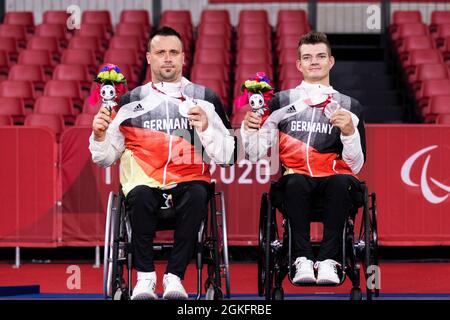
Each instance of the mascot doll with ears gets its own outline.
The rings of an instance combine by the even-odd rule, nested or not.
[[[273,97],[274,91],[270,84],[270,81],[264,72],[257,72],[255,77],[253,77],[247,80],[242,84],[241,91],[243,91],[243,94],[235,100],[235,105],[238,109],[248,104],[252,109],[252,111],[260,115],[262,120],[261,126],[269,116],[269,112],[268,103],[271,99]]]
[[[89,103],[95,107],[101,99],[101,107],[106,107],[109,111],[111,115],[113,111],[117,112],[117,108],[119,99],[126,91],[126,79],[122,73],[118,66],[111,64],[106,64],[100,71],[94,80],[96,82],[96,86],[89,98]]]

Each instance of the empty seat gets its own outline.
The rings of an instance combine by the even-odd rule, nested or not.
[[[294,64],[282,66],[279,71],[279,80],[281,81],[287,79],[299,79],[297,80],[303,79],[303,76],[301,72],[296,68],[295,63]]]
[[[434,49],[436,48],[434,40],[430,36],[426,35],[421,35],[423,36],[414,36],[406,37],[403,42],[401,46],[398,49],[398,51],[402,60],[406,60],[408,58],[410,50],[423,49]]]
[[[112,34],[112,25],[110,12],[106,10],[85,10],[82,14],[82,24],[100,24],[105,26],[106,27],[106,31]]]
[[[279,64],[282,65],[287,65],[293,68],[294,67],[295,67],[296,60],[298,59],[298,51],[295,47],[295,49],[287,49],[281,52],[279,56]]]
[[[52,37],[57,38],[59,43],[60,47],[65,48],[67,47],[68,40],[68,32],[66,32],[67,28],[65,24],[64,25],[58,24],[41,24],[36,27],[35,34],[35,36],[46,37]]]
[[[26,46],[27,38],[26,33],[26,29],[25,27],[20,25],[16,25],[0,24],[0,37],[5,38],[3,37],[8,37],[16,39],[18,47],[21,48],[25,48]]]
[[[96,114],[99,112],[101,105],[101,101],[99,101],[96,105],[92,105],[89,103],[89,99],[85,99],[83,106],[82,113],[87,114],[95,115]]]
[[[392,36],[392,38],[397,46],[401,46],[402,44],[403,39],[412,36],[418,36],[429,35],[428,27],[426,24],[420,23],[406,23],[401,25],[400,25],[397,30]]]
[[[102,46],[101,41],[99,38],[92,36],[73,36],[69,42],[68,48],[71,49],[76,49],[89,50],[94,52],[98,61],[102,60],[102,56],[105,50],[106,49]]]
[[[35,91],[43,91],[45,83],[45,79],[43,67],[39,65],[24,65],[19,64],[11,66],[8,78],[10,80],[18,80],[29,81],[33,82],[34,87]]]
[[[436,33],[432,35],[435,37],[436,45],[438,47],[442,47],[444,44],[445,38],[450,37],[450,23],[444,23],[446,24],[442,24],[438,25]]]
[[[438,64],[444,62],[441,53],[436,49],[418,49],[411,51],[408,60],[404,61],[404,66],[408,74],[414,73],[417,66],[421,64]]]
[[[69,80],[49,80],[46,85],[44,91],[44,96],[55,97],[68,97],[72,99],[74,107],[76,107],[80,112],[82,109],[83,102],[82,95],[80,86],[77,81]]]
[[[191,78],[194,79],[218,79],[227,82],[229,82],[229,69],[221,65],[212,65],[198,64],[194,64],[191,71]]]
[[[10,61],[9,62],[8,54],[4,51],[0,51],[0,79],[5,79],[8,77]]]
[[[12,117],[7,115],[1,115],[0,113],[0,126],[10,126],[14,124],[13,121]]]
[[[425,122],[429,123],[434,122],[435,122],[437,116],[441,114],[450,114],[450,93],[449,91],[449,95],[443,96],[434,96],[430,97],[430,98],[427,109],[425,112],[426,113],[425,118]]]
[[[430,98],[434,96],[445,96],[449,95],[450,91],[450,79],[443,79],[441,80],[426,80],[422,82],[422,86],[418,96],[419,100],[419,107],[423,108],[427,106]]]
[[[302,22],[302,23],[307,25],[308,23],[307,15],[305,10],[282,9],[278,11],[277,18],[277,25],[281,22]]]
[[[46,127],[52,131],[55,135],[58,142],[61,134],[65,130],[64,119],[61,115],[43,114],[29,114],[25,119],[25,126],[29,126]]]
[[[73,80],[79,82],[85,97],[89,94],[90,86],[93,80],[93,78],[90,74],[87,67],[85,65],[67,64],[58,64],[54,70],[53,75],[53,80]]]
[[[0,97],[13,97],[22,98],[26,107],[32,108],[34,103],[35,95],[32,82],[31,81],[11,80],[7,80],[0,83]]]
[[[44,96],[37,99],[35,103],[34,109],[34,113],[41,114],[49,114],[62,115],[64,118],[66,123],[73,124],[75,121],[75,112],[72,101],[69,97],[54,97]]]
[[[4,23],[6,24],[13,25],[17,25],[24,26],[29,34],[34,32],[34,25],[35,27],[33,12],[26,11],[22,11],[18,12],[10,11],[11,12],[6,12],[4,19]]]
[[[222,98],[222,102],[225,103],[228,97],[227,90],[225,83],[219,80],[215,79],[195,79],[197,80],[192,80],[193,82],[204,86],[212,90],[221,98]]]
[[[257,49],[271,53],[271,47],[272,49],[270,38],[264,35],[240,35],[237,42],[237,50],[239,51],[242,49]]]
[[[438,25],[446,23],[450,23],[450,10],[448,11],[440,11],[436,10],[431,13],[431,20],[429,28],[430,28],[430,32],[434,32],[438,30],[437,29]]]
[[[114,64],[119,65],[125,64],[132,65],[134,69],[133,71],[136,75],[139,72],[142,65],[141,61],[139,61],[138,55],[136,51],[131,49],[109,49],[105,52],[104,59],[105,62]]]
[[[265,72],[265,73],[272,82],[273,80],[273,71],[271,66],[266,64],[250,64],[246,65],[238,65],[235,71],[235,78],[238,79],[248,79],[248,78],[253,76],[258,72]]]
[[[119,36],[115,35],[117,36],[112,37],[109,43],[109,49],[130,49],[135,51],[139,54],[138,58],[140,63],[144,61],[143,60],[145,55],[146,48],[143,45],[139,37],[137,36]]]
[[[44,70],[45,74],[51,76],[53,69],[54,63],[52,59],[51,53],[47,50],[43,50],[25,49],[20,52],[18,60],[18,63],[24,65],[33,65],[42,66]]]
[[[92,127],[92,125],[95,114],[82,113],[78,115],[76,119],[75,126],[83,126]]]
[[[15,124],[23,124],[26,112],[25,113],[25,108],[23,99],[14,97],[0,97],[0,116],[4,116],[7,115],[12,117]]]
[[[78,36],[91,36],[99,38],[100,41],[103,47],[106,48],[108,47],[108,39],[110,38],[110,34],[107,31],[107,27],[106,29],[105,25],[99,24],[91,24],[83,23],[80,25],[80,29],[76,29],[75,31],[75,35]]]
[[[145,43],[149,36],[146,26],[138,23],[129,23],[121,22],[116,25],[115,34],[115,35],[126,36],[138,36],[141,40],[141,41]]]
[[[245,22],[240,24],[239,25],[237,29],[238,38],[241,35],[264,35],[270,38],[271,34],[271,29],[270,25],[264,23],[260,23],[256,22],[252,23]]]
[[[241,10],[239,13],[239,24],[244,22],[257,23],[262,23],[267,24],[269,23],[268,14],[266,10]]]
[[[68,49],[63,52],[61,63],[64,64],[70,64],[85,65],[88,69],[90,73],[94,75],[97,73],[97,69],[98,63],[96,59],[93,51],[82,49]]]
[[[55,24],[66,25],[68,18],[72,15],[67,12],[63,10],[48,10],[43,13],[43,23],[46,24]]]
[[[284,50],[287,49],[296,49],[298,48],[298,44],[300,39],[298,35],[285,35],[278,38],[277,39],[277,46],[276,44],[277,53],[279,53]]]
[[[423,64],[417,66],[416,72],[409,77],[409,81],[412,85],[412,89],[416,91],[420,89],[422,81],[436,79],[436,80],[441,79],[449,79],[449,72],[447,66],[444,64]]]
[[[220,65],[229,66],[230,62],[230,54],[227,52],[223,50],[211,49],[197,49],[195,53],[194,59],[194,63],[197,64],[197,63],[202,64],[216,64]]]
[[[241,66],[239,65],[258,64],[263,64],[272,65],[272,57],[271,57],[269,52],[265,52],[257,49],[243,49],[239,51],[238,51],[236,59],[236,65]]]
[[[280,84],[280,90],[285,90],[292,89],[296,87],[300,84],[302,80],[296,79],[290,78],[292,79],[286,79],[282,82]]]
[[[225,24],[226,25],[231,26],[230,17],[229,12],[226,10],[203,10],[201,14],[200,21],[200,23],[209,22]]]
[[[164,24],[173,22],[186,24],[192,26],[192,21],[191,14],[190,10],[166,10],[162,13],[160,21],[160,25],[164,25]]]
[[[46,37],[34,36],[29,39],[27,45],[27,49],[38,50],[48,50],[51,54],[53,61],[58,62],[60,61],[60,49],[59,44],[57,39],[53,37]]]
[[[400,11],[400,10],[394,12],[392,18],[392,23],[390,27],[390,32],[395,32],[399,26],[400,25],[407,23],[420,23],[422,22],[422,18],[420,10]]]
[[[278,37],[290,35],[299,37],[298,38],[298,39],[303,35],[308,33],[310,30],[309,26],[300,21],[296,22],[297,21],[290,21],[286,22],[280,22],[277,26],[276,32],[277,36]]]
[[[135,23],[144,25],[148,27],[152,26],[151,25],[149,15],[149,11],[145,10],[123,10],[120,15],[120,22],[129,23]]]
[[[207,21],[209,22],[202,22],[198,27],[198,34],[201,36],[212,36],[226,39],[226,41],[231,41],[232,33],[231,27],[221,23],[211,22]]]
[[[15,38],[9,37],[0,37],[0,51],[3,51],[7,53],[10,62],[17,62],[18,56],[18,48],[17,41]]]
[[[201,49],[217,49],[224,50],[228,52],[230,51],[231,43],[226,37],[220,37],[208,35],[199,35],[196,42],[196,50]]]

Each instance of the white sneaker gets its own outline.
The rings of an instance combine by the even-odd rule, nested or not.
[[[156,272],[139,272],[138,270],[137,275],[138,279],[136,285],[133,290],[133,293],[131,299],[134,300],[154,300],[159,298],[155,292],[157,276],[156,278]]]
[[[340,283],[340,280],[337,273],[337,269],[336,266],[340,266],[340,264],[335,261],[331,259],[326,259],[328,260],[321,261],[317,261],[314,266],[317,270],[318,274],[317,275],[317,284],[336,284]]]
[[[183,286],[179,277],[171,273],[169,273],[164,275],[163,281],[163,285],[164,289],[163,299],[176,300],[184,300],[188,299],[188,295],[185,290]]]
[[[295,260],[294,265],[296,269],[295,275],[292,281],[297,284],[314,283],[316,282],[316,278],[314,272],[313,265],[313,261],[310,260],[305,257],[299,257]]]

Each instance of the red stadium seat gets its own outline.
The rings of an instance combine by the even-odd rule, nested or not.
[[[22,98],[24,102],[25,107],[32,108],[34,103],[35,95],[32,82],[30,81],[11,80],[7,80],[0,83],[0,97],[13,97]]]
[[[299,21],[298,22],[294,21],[290,21],[286,22],[283,21],[278,23],[276,30],[277,37],[287,36],[289,35],[293,36],[297,36],[299,40],[302,35],[307,34],[310,30],[309,26],[303,22]]]
[[[25,49],[20,52],[18,60],[18,64],[29,65],[33,65],[42,66],[46,75],[51,76],[53,71],[54,65],[50,51],[46,50],[41,50]]]
[[[241,49],[258,49],[270,53],[272,49],[270,38],[264,35],[250,35],[252,36],[245,35],[241,35],[238,40],[237,43],[237,49],[238,53]]]
[[[142,44],[139,37],[135,36],[114,36],[110,41],[109,45],[109,49],[117,50],[124,49],[129,49],[134,51],[138,53],[138,64],[141,65],[143,64],[145,57],[145,53],[146,49]]]
[[[29,126],[46,127],[50,129],[55,135],[58,142],[61,134],[65,130],[64,119],[61,115],[45,114],[29,114],[25,119],[25,126]]]
[[[422,82],[422,86],[420,91],[418,95],[419,101],[419,105],[422,109],[422,116],[424,113],[431,97],[436,96],[448,96],[450,92],[450,79],[444,79],[442,80],[426,80]]]
[[[4,23],[10,25],[18,25],[23,26],[26,28],[27,32],[31,34],[32,33],[34,32],[34,25],[35,27],[33,12],[25,11],[16,12],[10,11],[11,12],[6,12],[4,19]]]
[[[197,64],[214,64],[223,65],[227,67],[229,66],[230,62],[230,54],[227,52],[222,50],[212,49],[197,49],[195,53],[194,59],[194,63]]]
[[[0,113],[0,126],[10,126],[14,124],[12,117],[7,115],[1,115]]]
[[[231,27],[231,24],[229,12],[226,10],[203,10],[201,14],[200,21],[200,23],[208,22],[219,23],[224,24]]]
[[[3,51],[7,53],[10,62],[17,62],[18,58],[18,48],[17,41],[15,38],[9,37],[0,37],[0,51]]]
[[[294,79],[290,78],[292,79],[286,79],[282,82],[281,82],[280,86],[280,90],[285,90],[292,89],[296,87],[300,84],[302,80]]]
[[[296,60],[298,59],[298,51],[295,47],[295,49],[287,49],[283,51],[279,54],[279,65],[283,66],[284,65],[290,66],[291,67],[295,67]]]
[[[238,51],[236,59],[236,65],[240,66],[241,65],[259,64],[263,64],[272,65],[272,57],[271,57],[269,52],[265,52],[257,49],[243,49],[239,51]]]
[[[304,10],[283,9],[282,9],[278,11],[277,18],[277,25],[281,22],[301,22],[305,24],[308,24],[308,20],[305,9]]]
[[[431,12],[431,20],[429,28],[430,28],[430,32],[434,33],[435,32],[437,31],[438,25],[446,23],[450,23],[450,11],[436,11],[438,10]]]
[[[413,90],[416,91],[420,90],[421,85],[422,81],[429,80],[449,79],[449,70],[445,64],[422,64],[417,66],[416,72],[409,77],[409,81],[412,85]]]
[[[436,124],[446,124],[450,125],[450,114],[441,114],[437,116],[436,120]]]
[[[64,48],[68,47],[67,46],[68,41],[67,41],[69,34],[70,33],[66,32],[67,28],[65,24],[64,25],[58,24],[41,24],[36,27],[35,34],[35,36],[46,37],[52,37],[57,38],[59,43],[60,47]]]
[[[227,84],[229,81],[229,69],[221,65],[210,65],[198,64],[194,64],[191,71],[191,78],[194,79],[217,79],[225,81]]]
[[[280,67],[279,72],[279,80],[282,81],[288,79],[294,79],[299,80],[299,81],[303,79],[303,76],[301,72],[296,68],[295,64],[290,64],[292,65],[287,65]]]
[[[106,31],[112,34],[112,25],[110,12],[106,10],[85,10],[87,11],[83,11],[82,16],[82,21],[81,19],[82,24],[100,24],[105,26],[106,27]]]
[[[438,25],[436,33],[433,34],[433,37],[435,37],[435,39],[437,47],[442,47],[444,44],[445,38],[450,37],[450,23],[444,23],[446,24],[442,24]]]
[[[136,51],[131,49],[108,49],[105,53],[104,57],[104,61],[108,63],[112,63],[120,66],[123,65],[131,65],[133,69],[133,73],[136,75],[141,71],[142,63],[139,59]]]
[[[136,87],[138,83],[138,80],[139,76],[133,70],[133,66],[128,64],[120,63],[121,64],[117,64],[120,69],[121,73],[125,76],[128,88],[128,89],[132,89]],[[107,64],[103,64],[99,67],[100,71]]]
[[[80,82],[81,89],[83,92],[83,96],[88,96],[90,88],[93,78],[89,73],[88,69],[85,65],[67,64],[60,64],[56,66],[56,67],[53,73],[53,80],[72,80]]]
[[[192,80],[194,83],[202,85],[214,91],[218,96],[222,98],[223,102],[226,102],[227,94],[227,89],[225,83],[219,80],[215,79],[195,79],[197,80]]]
[[[76,29],[75,31],[75,35],[78,36],[90,36],[99,38],[99,40],[104,48],[108,47],[108,39],[110,38],[110,34],[107,31],[107,27],[106,29],[105,25],[99,24],[89,24],[83,23],[80,25],[80,29]]]
[[[92,127],[93,120],[95,115],[94,114],[82,113],[83,114],[79,114],[76,119],[75,126],[85,126]]]
[[[435,64],[442,63],[443,59],[441,53],[436,49],[419,49],[415,50],[411,50],[408,60],[405,61],[403,65],[406,70],[407,74],[414,73],[417,66],[421,64]]]
[[[444,60],[446,61],[450,60],[450,36],[446,38],[444,42],[444,46],[441,48]]]
[[[116,25],[115,33],[116,37],[117,35],[122,36],[138,36],[142,42],[146,45],[148,44],[146,42],[149,37],[149,33],[146,28],[146,26],[138,23],[127,23],[121,22]]]
[[[136,23],[144,25],[147,27],[151,26],[149,15],[149,11],[145,10],[123,10],[120,15],[120,22],[127,23]]]
[[[244,23],[242,22],[259,23],[269,24],[268,14],[266,10],[240,10],[239,15],[239,24]]]
[[[58,62],[60,61],[60,49],[59,44],[57,39],[52,37],[46,37],[34,36],[29,39],[27,45],[27,49],[38,50],[48,50],[51,54],[53,61]]]
[[[101,103],[97,103],[96,105],[92,105],[90,104],[88,99],[85,99],[84,103],[83,104],[83,108],[82,113],[87,114],[89,114],[94,115],[98,113],[101,105]]]
[[[0,97],[0,116],[11,116],[16,124],[23,124],[26,112],[25,113],[25,108],[23,99],[19,98],[11,97]]]
[[[75,120],[75,112],[72,101],[69,97],[55,97],[43,96],[36,100],[34,109],[34,113],[39,114],[51,114],[60,115],[64,117],[66,123],[70,124],[74,124]]]
[[[396,32],[397,28],[401,25],[407,23],[421,23],[422,19],[421,12],[417,10],[412,10],[410,11],[395,11],[393,14],[392,19],[392,23],[390,27],[390,32]]]
[[[48,10],[44,12],[43,17],[43,23],[46,24],[57,24],[66,25],[68,20],[71,15],[65,11],[63,10]]]
[[[196,42],[196,50],[201,49],[217,49],[224,50],[228,52],[230,51],[231,44],[228,38],[206,35],[199,35]]]
[[[246,22],[244,23],[240,23],[237,29],[238,38],[242,35],[262,35],[267,36],[270,40],[271,32],[271,28],[269,24],[255,22],[253,23]]]
[[[222,38],[226,39],[227,42],[231,41],[232,33],[231,27],[221,23],[211,22],[202,22],[198,27],[198,32],[199,36],[208,36]]]
[[[192,21],[191,14],[190,10],[166,10],[162,13],[160,21],[160,25],[164,25],[167,23],[175,22],[178,23],[186,24],[192,26]]]
[[[96,59],[93,51],[80,49],[68,49],[63,52],[61,63],[64,64],[70,64],[85,65],[88,69],[91,74],[95,75],[97,72],[98,61]]]
[[[102,60],[105,49],[102,45],[100,39],[96,37],[92,36],[73,36],[69,42],[68,49],[76,49],[89,50],[94,52],[96,57],[97,61],[101,61]]]
[[[394,41],[397,47],[402,45],[403,41],[403,39],[412,36],[420,36],[429,35],[428,27],[426,24],[420,23],[407,23],[399,26],[397,30],[393,35],[392,33],[392,38]]]
[[[402,60],[406,60],[409,56],[409,52],[412,50],[421,49],[434,49],[436,48],[434,40],[430,36],[426,35],[421,35],[423,36],[412,36],[404,38],[403,44],[399,47],[398,46],[398,51]]]
[[[450,114],[450,91],[448,96],[433,96],[430,98],[428,106],[425,112],[426,113],[425,117],[425,121],[426,123],[430,123],[435,122],[437,116],[441,114]]]
[[[33,82],[35,92],[38,91],[43,92],[45,84],[46,79],[45,79],[43,67],[39,65],[24,65],[19,64],[11,66],[8,78],[10,80],[18,80],[29,81]]]
[[[46,85],[44,91],[44,96],[53,97],[68,97],[72,99],[74,107],[75,107],[80,111],[82,110],[83,100],[80,85],[77,81],[71,80],[49,80]]]
[[[276,48],[278,53],[286,49],[296,49],[298,48],[299,36],[295,35],[287,35],[277,38],[277,44]]]
[[[27,38],[26,33],[26,29],[24,26],[18,25],[14,25],[0,24],[0,37],[4,38],[5,37],[10,37],[16,39],[18,47],[21,48],[25,48],[26,46]]]

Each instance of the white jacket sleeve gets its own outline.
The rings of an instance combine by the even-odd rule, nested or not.
[[[361,144],[360,135],[357,127],[358,127],[359,120],[357,116],[350,112],[352,117],[353,124],[355,129],[355,131],[352,135],[348,136],[340,135],[340,138],[343,145],[342,157],[345,162],[350,168],[354,174],[358,174],[360,171],[364,163],[364,157]]]
[[[206,113],[208,121],[208,126],[206,130],[202,132],[196,130],[202,144],[208,156],[217,164],[226,165],[230,165],[234,163],[235,140],[229,129],[226,128],[218,114],[216,113],[213,105],[209,103],[206,105],[199,105]]]
[[[93,162],[102,167],[107,167],[112,165],[116,161],[120,158],[125,148],[124,145],[124,138],[119,130],[117,125],[115,121],[113,121],[107,130],[105,140],[100,142],[94,140],[93,132],[89,139],[90,144],[89,149],[92,155]]]
[[[266,154],[271,147],[277,144],[278,139],[278,133],[277,124],[269,117],[260,129],[256,131],[247,130],[243,121],[240,130],[243,146],[246,154],[251,162],[256,162]]]

